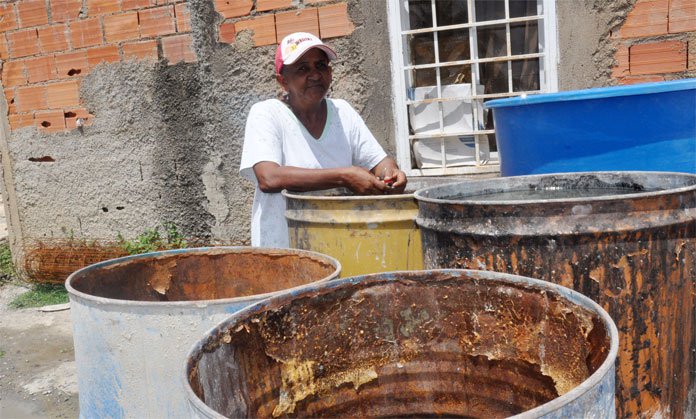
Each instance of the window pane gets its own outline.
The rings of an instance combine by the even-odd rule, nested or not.
[[[494,62],[490,63],[484,63],[479,65],[481,76],[481,82],[485,88],[484,92],[487,94],[502,93],[507,93],[510,91],[508,87],[508,73],[507,62]]]
[[[410,29],[418,29],[433,27],[432,11],[431,0],[409,0],[408,4],[409,6],[409,13]]]
[[[539,75],[539,59],[531,59],[529,60],[517,60],[512,62],[513,91],[517,92],[522,91],[539,90],[540,86]]]
[[[468,8],[466,0],[436,0],[436,14],[438,26],[446,26],[450,25],[468,23]]]
[[[440,62],[447,62],[465,60],[469,60],[471,57],[470,50],[469,33],[469,29],[463,29],[459,30],[442,31],[438,33],[439,54]]]
[[[433,37],[433,33],[427,33],[423,34],[407,35],[407,40],[409,48],[409,55],[410,63],[416,65],[427,64],[431,64],[435,62],[435,54]]]
[[[508,55],[507,54],[506,49],[506,30],[505,25],[494,25],[496,26],[485,27],[477,29],[478,49],[479,58],[488,58]]]
[[[471,72],[471,67],[468,65],[464,65],[460,66],[452,66],[444,67],[440,69],[441,75],[441,83],[444,85],[449,84],[453,84],[470,83],[472,79]]]
[[[504,0],[476,0],[475,3],[476,17],[476,21],[479,22],[502,19],[506,18],[505,17],[505,4]]]
[[[512,18],[520,17],[531,16],[542,14],[541,2],[537,2],[537,0],[509,0],[510,16]]]
[[[511,43],[512,55],[517,55],[538,53],[539,51],[538,44],[539,46],[538,37],[538,22],[534,21],[524,22],[510,24],[511,36]]]
[[[436,69],[422,69],[420,70],[415,70],[412,72],[413,80],[413,86],[416,87],[428,86],[432,86],[436,85]]]

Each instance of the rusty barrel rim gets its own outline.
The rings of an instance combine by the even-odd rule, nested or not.
[[[203,350],[207,342],[223,331],[232,328],[247,317],[260,313],[269,308],[286,305],[303,296],[302,292],[310,292],[321,289],[325,291],[363,282],[388,282],[400,275],[416,277],[420,275],[439,274],[447,275],[451,277],[464,276],[468,278],[482,280],[502,280],[542,290],[551,290],[571,302],[595,312],[606,328],[610,342],[610,348],[605,359],[595,372],[579,385],[561,396],[534,408],[513,416],[517,419],[523,419],[539,417],[558,410],[589,391],[608,374],[614,374],[615,362],[618,354],[619,336],[615,323],[603,308],[588,297],[574,290],[549,282],[522,276],[491,271],[463,269],[436,269],[434,270],[406,271],[397,271],[350,277],[314,284],[298,289],[291,289],[248,306],[235,313],[226,320],[211,329],[193,345],[187,354],[181,378],[188,401],[200,412],[204,412],[208,417],[223,418],[225,417],[206,405],[194,392],[189,382],[189,376],[195,356]]]
[[[282,289],[266,293],[235,297],[215,299],[179,301],[145,301],[117,299],[97,296],[82,292],[72,287],[72,282],[78,278],[97,270],[125,263],[154,258],[164,258],[183,254],[188,255],[205,254],[210,255],[227,254],[261,253],[305,257],[319,261],[323,261],[335,267],[334,272],[316,281],[330,281],[339,277],[341,270],[341,265],[339,261],[331,256],[316,252],[306,250],[239,246],[215,246],[211,247],[190,248],[151,252],[112,259],[93,264],[80,269],[69,275],[65,282],[66,289],[71,298],[78,298],[102,304],[112,304],[149,307],[182,307],[218,305],[225,305],[247,301],[252,302],[269,297],[287,290],[296,290],[306,287],[309,283],[286,289]]]
[[[494,207],[499,206],[516,206],[541,203],[561,203],[602,202],[619,201],[648,198],[687,192],[696,191],[696,175],[688,173],[677,172],[625,171],[596,171],[594,172],[573,172],[504,177],[477,180],[463,181],[419,189],[414,194],[415,200],[436,204],[460,204],[465,201],[467,205],[477,205]],[[634,177],[676,179],[685,179],[692,180],[692,184],[649,191],[641,191],[619,195],[604,195],[588,197],[540,199],[498,200],[494,201],[481,199],[470,198],[465,195],[456,199],[450,199],[427,196],[430,194],[447,187],[457,187],[466,186],[473,187],[481,185],[489,186],[504,185],[508,183],[536,183],[540,180],[551,179],[573,179],[583,175],[604,178],[621,176]],[[508,187],[502,187],[497,190],[487,189],[491,193],[514,190]]]
[[[281,193],[284,197],[295,200],[302,201],[371,201],[376,200],[380,201],[387,200],[402,199],[413,198],[415,192],[398,194],[372,195],[337,195],[333,196],[327,195],[312,195],[299,192],[291,192],[287,190],[283,190]]]

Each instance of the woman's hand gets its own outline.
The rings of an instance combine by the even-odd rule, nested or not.
[[[384,182],[376,177],[372,172],[364,168],[353,166],[346,169],[344,178],[345,186],[357,195],[371,195],[384,194],[387,188]]]
[[[395,161],[390,157],[385,157],[378,165],[373,168],[371,172],[381,180],[383,181],[385,188],[383,193],[396,194],[400,194],[404,192],[407,184],[407,179],[405,173],[399,169]]]

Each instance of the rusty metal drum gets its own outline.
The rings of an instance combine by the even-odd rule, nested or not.
[[[415,222],[418,211],[418,206],[413,194],[417,188],[445,183],[446,178],[426,178],[409,181],[408,187],[404,194],[363,196],[353,195],[349,190],[342,188],[309,192],[296,192],[282,191],[287,203],[286,218],[288,224],[290,247],[314,251],[333,256],[341,262],[343,277],[399,270],[419,270],[423,268],[420,232]]]
[[[284,293],[250,306],[225,320],[194,345],[187,358],[184,380],[193,418],[288,417],[503,417],[514,415],[524,418],[549,417],[614,418],[614,364],[618,348],[618,333],[608,314],[588,297],[558,285],[519,276],[482,271],[452,270],[390,272],[340,279]]]
[[[215,247],[157,252],[115,259],[89,266],[73,273],[66,282],[70,300],[79,393],[80,414],[81,418],[141,418],[186,417],[188,411],[185,393],[179,377],[188,349],[209,329],[242,308],[287,289],[296,289],[311,283],[337,278],[340,271],[340,263],[331,257],[307,251],[238,247]]]
[[[616,380],[618,417],[696,417],[696,258],[696,176],[684,173],[648,172],[588,172],[514,177],[467,182],[422,189],[415,194],[419,204],[418,222],[423,238],[424,263],[426,268],[460,268],[481,269],[533,277],[573,288],[596,301],[610,313],[620,331],[620,348]]]

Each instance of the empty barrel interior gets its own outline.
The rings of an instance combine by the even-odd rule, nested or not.
[[[191,391],[210,409],[228,417],[437,417],[504,417],[532,409],[570,391],[584,381],[607,360],[611,342],[607,321],[594,310],[571,301],[544,285],[510,281],[511,275],[471,271],[420,271],[355,277],[306,289],[298,295],[284,295],[233,315],[196,345],[188,358],[187,376]]]
[[[312,252],[255,248],[221,248],[215,248],[162,252],[118,259],[91,266],[73,274],[68,282],[75,290],[89,295],[114,299],[138,301],[186,301],[223,299],[265,294],[306,284],[324,279],[336,278],[340,268],[335,259]]]

